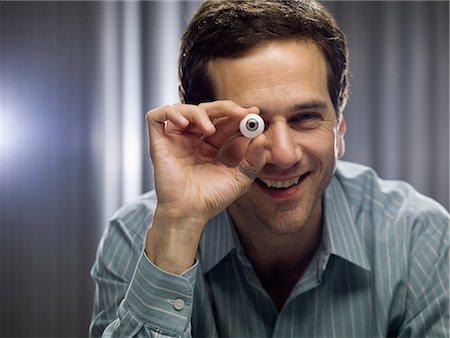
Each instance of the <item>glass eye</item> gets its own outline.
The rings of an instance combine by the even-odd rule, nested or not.
[[[248,114],[246,117],[241,120],[239,127],[242,134],[244,136],[248,138],[254,138],[258,136],[264,131],[265,125],[264,121],[259,115],[255,114]]]

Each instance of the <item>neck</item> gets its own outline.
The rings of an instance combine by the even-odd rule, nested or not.
[[[281,234],[269,229],[261,224],[237,223],[232,214],[236,230],[247,256],[251,263],[264,288],[267,290],[277,308],[280,310],[284,304],[292,290],[308,266],[314,254],[320,243],[322,231],[322,226],[321,207],[319,216],[314,218],[315,220],[305,225],[295,232],[286,234]]]
[[[266,236],[262,232],[256,233],[249,233],[241,231],[239,226],[235,227],[240,240],[249,259],[256,270],[263,275],[270,274],[281,269],[289,271],[302,270],[302,266],[308,264],[320,243],[322,228],[321,220],[319,223],[301,230],[298,233]]]

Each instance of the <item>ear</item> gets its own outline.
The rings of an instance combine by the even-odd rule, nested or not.
[[[345,142],[344,137],[346,130],[346,124],[343,114],[342,116],[342,113],[338,119],[337,126],[336,145],[337,153],[337,157],[340,158],[344,155],[345,151]]]

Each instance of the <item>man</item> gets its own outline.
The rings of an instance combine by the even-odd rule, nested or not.
[[[205,1],[194,16],[183,38],[180,56],[181,103],[153,109],[146,115],[156,189],[115,215],[103,237],[92,273],[97,287],[91,335],[130,337],[134,336],[347,337],[448,337],[448,213],[435,202],[419,194],[405,183],[383,181],[369,168],[336,160],[344,153],[345,122],[343,115],[347,94],[347,49],[344,36],[329,13],[315,1]],[[251,113],[261,115],[266,125],[264,133],[251,140],[239,134],[239,121]]]

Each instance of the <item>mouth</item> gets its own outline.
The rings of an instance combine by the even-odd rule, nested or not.
[[[296,177],[285,180],[278,180],[259,178],[256,179],[257,182],[267,188],[271,189],[284,190],[289,189],[299,184],[308,176],[309,176],[310,172],[308,172],[304,174]]]

